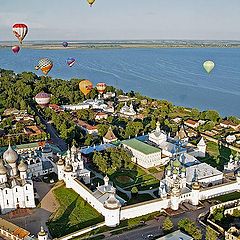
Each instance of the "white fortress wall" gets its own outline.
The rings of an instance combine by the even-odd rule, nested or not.
[[[155,199],[155,200],[148,201],[144,203],[141,203],[130,206],[122,207],[121,209],[120,216],[120,220],[129,219],[137,217],[151,213],[158,211],[160,211],[169,207],[170,201],[170,199],[163,200],[159,199]]]
[[[218,185],[213,186],[205,189],[201,189],[199,195],[200,193],[200,198],[198,199],[202,200],[215,197],[215,196],[224,195],[224,194],[240,190],[240,186],[237,181],[232,183],[222,184],[218,186]]]
[[[102,203],[99,201],[92,195],[93,193],[78,180],[76,179],[71,179],[69,185],[73,190],[77,193],[85,200],[94,208],[100,213],[103,215],[105,215],[105,209]]]

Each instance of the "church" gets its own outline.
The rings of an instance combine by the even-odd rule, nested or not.
[[[34,208],[35,205],[33,182],[30,177],[28,173],[28,166],[23,161],[19,161],[19,157],[16,151],[13,150],[10,144],[8,148],[3,154],[3,159],[0,159],[0,204],[1,214],[4,214],[18,208]]]

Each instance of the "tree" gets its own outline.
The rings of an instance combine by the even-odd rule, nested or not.
[[[224,213],[224,208],[222,207],[220,208],[218,208],[214,209],[213,214],[213,220],[215,221],[219,221],[219,222],[224,218],[224,214],[223,211]]]
[[[206,240],[217,240],[217,233],[209,226],[207,226],[206,231]]]
[[[234,209],[233,212],[232,216],[236,218],[240,218],[240,210],[238,209]]]
[[[170,218],[171,217],[166,217],[163,222],[163,226],[161,227],[163,227],[163,231],[165,232],[169,232],[173,229],[174,225]]]
[[[138,196],[138,189],[135,185],[133,188],[132,186],[131,193],[136,196],[137,194]]]

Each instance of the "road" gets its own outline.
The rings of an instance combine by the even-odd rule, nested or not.
[[[59,137],[59,136],[56,130],[52,124],[48,123],[44,118],[39,112],[36,108],[35,106],[31,106],[31,107],[40,119],[43,125],[44,124],[46,126],[46,130],[50,135],[51,139],[55,145],[59,147],[62,151],[66,151],[67,149],[67,145],[65,141]]]
[[[154,237],[163,235],[162,227],[162,223],[165,217],[163,216],[159,218],[159,221],[155,220],[148,221],[144,227],[140,228],[130,231],[122,233],[122,234],[109,237],[104,238],[106,239],[113,240],[130,240],[137,239],[139,240],[144,239],[148,239],[147,235],[153,235]],[[173,223],[174,223],[174,229],[177,230],[177,225],[178,221],[184,218],[188,218],[196,222],[198,227],[201,227],[198,221],[197,221],[199,214],[200,214],[209,210],[210,205],[206,202],[204,206],[204,208],[193,211],[186,212],[184,213],[171,218]]]

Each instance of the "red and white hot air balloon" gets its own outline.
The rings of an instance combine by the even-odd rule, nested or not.
[[[26,36],[28,32],[28,28],[26,24],[20,23],[16,23],[18,24],[14,24],[12,28],[13,32],[13,33],[19,41],[21,45],[22,43],[22,42]]]
[[[20,47],[17,45],[16,45],[12,47],[12,50],[14,54],[16,54],[20,51]]]
[[[105,91],[106,87],[107,87],[105,83],[98,83],[97,85],[97,89],[100,94],[103,94]]]

